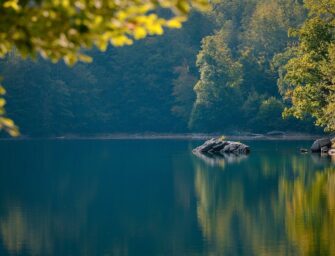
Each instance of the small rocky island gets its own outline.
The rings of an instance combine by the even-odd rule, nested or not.
[[[239,142],[227,141],[224,137],[221,137],[217,138],[213,138],[209,140],[208,140],[203,144],[194,149],[193,152],[195,154],[200,154],[198,153],[204,154],[215,155],[219,155],[234,154],[236,155],[247,154],[251,151],[250,150],[249,146]]]

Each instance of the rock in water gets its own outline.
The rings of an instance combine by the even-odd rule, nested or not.
[[[321,152],[321,150],[323,147],[325,151],[325,148],[324,147],[330,148],[332,144],[330,139],[328,138],[321,138],[323,139],[319,139],[315,141],[314,142],[311,148],[311,151],[315,153],[316,152]]]
[[[321,148],[321,153],[326,154],[328,153],[329,148],[326,146],[325,146]]]
[[[213,138],[209,140],[208,140],[203,144],[199,146],[192,151],[195,153],[201,153],[205,154],[207,153],[211,154],[222,155],[231,153],[236,154],[247,154],[251,151],[250,150],[249,146],[239,142],[227,141],[221,138]]]
[[[302,148],[300,148],[300,152],[303,153],[308,153],[308,149]]]
[[[206,153],[212,149],[214,145],[215,147],[216,143],[216,142],[214,138],[212,139],[211,139],[207,141],[202,145],[197,148],[198,151],[202,153]]]
[[[214,145],[212,149],[213,149],[214,152],[218,152],[222,150],[227,144],[227,143],[226,141],[222,141],[218,143],[219,144]]]

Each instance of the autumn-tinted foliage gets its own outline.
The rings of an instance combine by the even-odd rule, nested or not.
[[[276,57],[289,60],[285,64],[281,66],[281,77],[279,84],[283,95],[290,104],[285,110],[285,115],[292,115],[303,120],[308,115],[312,115],[316,120],[316,124],[323,127],[329,131],[335,131],[335,31],[335,1],[313,0],[306,0],[306,5],[309,10],[309,16],[300,29],[291,31],[291,35],[299,38],[299,44],[288,48],[286,52]]]
[[[133,0],[56,0],[32,1],[6,0],[0,2],[0,58],[4,57],[15,48],[21,57],[35,57],[39,55],[54,62],[63,59],[67,64],[72,65],[79,60],[84,61],[91,61],[90,57],[83,52],[84,49],[90,49],[94,46],[103,51],[107,49],[108,43],[117,46],[130,45],[134,39],[140,39],[150,35],[162,35],[164,27],[180,28],[191,8],[206,9],[209,5],[207,0],[162,0],[158,1],[150,0],[141,1]],[[4,117],[4,109],[5,101],[1,97],[0,108],[0,129],[4,128],[13,136],[18,134],[17,128],[11,120]],[[161,17],[154,12],[158,9],[166,9],[171,11],[169,17]],[[5,91],[1,86],[1,96]]]
[[[306,1],[305,6],[302,1],[288,0],[232,0],[213,1],[211,10],[201,13],[193,9],[188,20],[180,30],[169,30],[161,37],[149,36],[162,33],[164,27],[179,27],[189,9],[189,1],[172,1],[170,6],[160,1],[143,1],[154,9],[128,10],[129,4],[116,2],[116,6],[122,6],[130,12],[119,23],[112,19],[100,21],[101,9],[108,3],[103,1],[100,7],[89,5],[83,18],[87,28],[77,28],[76,22],[66,25],[69,19],[79,20],[76,13],[70,11],[68,19],[58,20],[63,26],[55,24],[54,29],[45,30],[46,39],[55,36],[53,40],[41,43],[41,37],[27,37],[22,41],[11,34],[2,44],[7,41],[15,46],[0,64],[1,71],[7,91],[7,114],[16,121],[23,134],[34,135],[85,134],[117,132],[245,132],[266,132],[272,130],[315,132],[321,130],[313,127],[314,121],[332,131],[334,124],[334,57],[332,1]],[[92,56],[95,62],[88,64],[78,63],[70,70],[62,63],[52,64],[45,61],[43,56],[55,61],[63,58],[68,65],[78,60],[88,60],[87,55]],[[13,7],[8,4],[3,10],[15,16],[17,12],[34,6]],[[31,57],[41,54],[35,61],[19,59],[27,54]],[[66,9],[67,2],[54,2],[60,10]],[[27,31],[38,25],[31,22],[23,25]],[[290,116],[282,120],[282,113],[305,119],[301,121]],[[139,16],[149,20],[144,24],[135,21]],[[92,15],[96,15],[97,22],[103,22],[103,27],[95,25]],[[148,37],[128,46],[131,40]],[[105,34],[100,31],[106,24],[109,33]],[[112,29],[115,23],[125,28]],[[7,127],[14,124],[8,119],[1,119],[7,121]],[[9,31],[20,31],[20,25]],[[203,1],[194,1],[201,8]],[[78,32],[71,30],[72,24]],[[27,45],[33,47],[27,52]],[[109,42],[113,47],[106,47]],[[106,48],[106,53],[99,52]],[[114,46],[126,45],[120,48]]]

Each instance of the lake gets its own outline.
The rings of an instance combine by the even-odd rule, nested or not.
[[[238,157],[231,155],[225,158],[198,158],[191,153],[192,148],[202,143],[201,141],[165,140],[24,140],[18,141],[0,141],[1,162],[0,169],[0,255],[155,255],[335,255],[335,159],[308,154],[300,154],[299,147],[310,147],[311,141],[245,141],[251,148],[251,155]]]

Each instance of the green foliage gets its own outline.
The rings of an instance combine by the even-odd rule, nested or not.
[[[7,118],[6,119],[5,113],[6,115],[5,109],[6,101],[3,97],[6,93],[5,89],[0,85],[0,130],[3,129],[7,131],[12,137],[18,136],[19,132],[18,128],[17,127],[11,119]]]
[[[149,35],[159,35],[163,33],[163,27],[179,28],[189,12],[191,7],[204,8],[208,7],[207,1],[203,0],[152,1],[138,1],[134,0],[120,1],[64,0],[30,1],[7,0],[1,2],[0,7],[1,16],[0,21],[1,25],[0,34],[1,41],[0,46],[0,57],[3,57],[16,46],[21,56],[25,57],[29,56],[34,57],[38,54],[55,62],[63,58],[65,62],[71,65],[78,60],[89,61],[89,57],[82,53],[82,49],[96,47],[103,51],[107,49],[109,43],[118,46],[131,44],[133,40],[143,38]],[[157,9],[167,9],[173,11],[169,18],[160,17],[153,12]]]
[[[200,47],[200,39],[210,33],[211,25],[204,16],[197,12],[193,12],[181,30],[170,30],[160,37],[149,37],[143,40],[137,41],[131,46],[116,48],[109,48],[104,54],[96,50],[90,52],[95,61],[89,64],[78,63],[70,69],[63,63],[52,64],[40,58],[35,62],[28,60],[23,61],[11,55],[4,59],[0,64],[7,90],[7,115],[15,120],[23,135],[34,136],[60,136],[66,134],[81,134],[79,135],[116,132],[139,132],[152,131],[157,132],[186,131],[188,119],[185,115],[192,109],[194,98],[193,86],[197,76],[197,71],[195,65],[195,57]],[[182,110],[176,114],[175,109]]]
[[[230,50],[223,40],[223,31],[218,32],[220,33],[205,38],[202,43],[202,49],[198,55],[197,60],[197,65],[200,71],[200,79],[194,88],[196,92],[197,96],[196,100],[190,121],[190,128],[197,130],[202,130],[207,129],[219,131],[223,128],[222,125],[223,120],[229,120],[236,112],[239,101],[239,86],[243,80],[241,76],[242,72],[242,67],[240,63],[234,60],[230,51]],[[221,108],[225,111],[220,111]]]
[[[291,57],[281,67],[279,86],[283,95],[290,105],[284,112],[285,116],[292,115],[297,118],[302,119],[309,115],[316,119],[316,124],[323,127],[328,131],[335,131],[335,98],[334,94],[335,90],[334,84],[335,80],[335,75],[334,71],[335,65],[335,35],[334,31],[335,25],[335,1],[309,0],[305,3],[309,10],[309,17],[300,29],[292,31],[291,35],[299,38],[299,44],[291,47],[282,55],[277,58],[285,58],[285,54]]]
[[[175,99],[175,103],[171,110],[174,114],[182,119],[186,123],[188,122],[190,114],[192,110],[193,103],[195,99],[195,94],[193,88],[197,80],[197,78],[190,72],[190,68],[185,62],[183,65],[175,68],[175,72],[179,76],[173,80],[173,95]]]
[[[39,55],[54,62],[64,59],[65,63],[72,65],[78,61],[90,62],[91,58],[82,51],[96,46],[101,52],[106,50],[109,44],[116,46],[131,45],[134,39],[141,39],[149,35],[162,35],[164,27],[175,28],[180,28],[191,8],[205,9],[209,7],[207,0],[179,0],[173,1],[169,0],[157,1],[152,0],[146,1],[129,0],[125,1],[109,0],[98,1],[94,0],[57,0],[35,1],[4,0],[0,2],[0,58],[3,58],[14,49],[18,51],[19,55],[24,58],[30,57],[35,58]],[[5,99],[1,98],[0,128],[7,130],[12,135],[17,135],[18,131],[14,124],[11,120],[4,117]],[[170,15],[157,15],[157,9],[170,10]]]
[[[288,130],[315,132],[309,116],[305,122],[290,118],[283,120],[281,112],[287,107],[292,106],[285,111],[301,118],[312,112],[318,123],[334,124],[334,93],[335,47],[333,43],[333,18],[331,14],[332,2],[317,0],[306,1],[306,5],[311,11],[307,21],[301,26],[308,14],[301,1],[289,0],[253,0],[215,1],[210,12],[204,13],[193,11],[181,30],[166,31],[165,35],[157,38],[150,36],[129,46],[132,41],[148,35],[160,34],[165,27],[179,27],[186,17],[191,2],[201,8],[203,0],[181,1],[119,1],[85,2],[41,1],[32,5],[14,1],[0,3],[0,11],[6,15],[0,17],[1,26],[0,31],[0,48],[3,54],[10,53],[0,64],[7,91],[7,112],[18,124],[23,134],[36,136],[47,135],[104,133],[115,132],[181,132],[189,131],[214,132]],[[89,61],[86,55],[90,55],[96,60],[92,65],[78,63],[69,71],[63,63],[58,63],[53,66],[44,61],[42,57],[56,61],[64,59],[67,64],[72,64],[78,60]],[[17,56],[37,57],[40,53],[35,64],[30,60],[22,61]],[[126,45],[120,48],[112,47],[107,49],[109,42],[114,46]],[[25,36],[14,36],[17,32]],[[292,37],[288,36],[289,27]],[[103,54],[98,50],[107,50]]]
[[[276,73],[279,65],[274,66],[272,59],[294,41],[288,37],[287,32],[290,27],[298,27],[303,21],[306,16],[306,12],[302,4],[297,1],[285,0],[257,1],[235,0],[237,1],[219,1],[215,3],[209,16],[215,24],[217,29],[214,34],[203,39],[202,49],[198,56],[197,64],[200,72],[200,79],[195,87],[197,97],[191,117],[190,122],[191,129],[214,131],[219,131],[223,129],[234,130],[238,129],[242,130],[265,131],[273,129],[301,129],[301,123],[290,120],[281,121],[281,112],[285,105],[279,98]],[[312,127],[306,124],[304,130],[308,130]]]
[[[272,130],[280,128],[285,128],[281,125],[279,124],[284,123],[281,119],[281,114],[284,108],[283,103],[279,100],[274,97],[270,97],[270,98],[263,100],[260,105],[258,111],[256,119],[256,123],[261,122],[265,122],[263,121],[267,120],[267,123],[265,127],[269,130]]]

